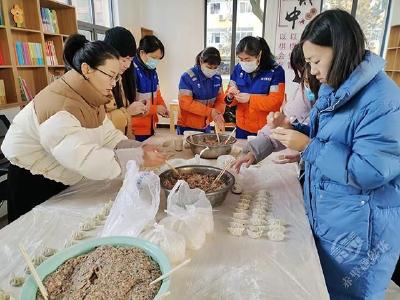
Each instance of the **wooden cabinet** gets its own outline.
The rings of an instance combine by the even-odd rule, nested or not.
[[[389,37],[389,41],[386,56],[386,62],[387,60],[386,68],[386,72],[400,87],[400,25],[396,25],[391,28]]]

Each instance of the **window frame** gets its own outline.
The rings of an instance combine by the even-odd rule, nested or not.
[[[230,68],[229,72],[232,73],[233,69],[235,66],[235,59],[236,55],[235,50],[236,41],[237,23],[237,19],[240,8],[238,4],[243,0],[232,0],[233,3],[232,8],[232,26],[231,47],[230,64]],[[204,44],[204,48],[207,47],[207,0],[204,0],[204,40],[203,38]],[[267,0],[265,0],[264,3],[263,15],[262,28],[262,33],[261,37],[263,37],[264,39],[265,33],[265,27]],[[210,13],[211,15],[211,10]]]
[[[111,28],[114,27],[114,1],[112,0],[108,0],[109,5],[110,17],[110,27],[108,27],[101,25],[96,24],[95,14],[94,1],[95,0],[89,0],[90,7],[92,18],[93,23],[77,20],[78,25],[78,29],[89,31],[91,32],[92,41],[93,40],[97,40],[98,38],[98,34],[105,34],[106,31]],[[72,0],[68,0],[68,4],[72,6]]]
[[[382,38],[382,44],[379,53],[380,56],[383,57],[386,49],[386,41],[388,32],[390,28],[389,20],[390,18],[392,4],[392,0],[388,0],[388,4],[387,8],[385,21],[384,30]],[[358,0],[352,0],[351,16],[352,15],[355,19],[356,17],[357,10],[358,4]],[[325,0],[321,0],[321,4],[320,11],[323,12],[323,8]]]

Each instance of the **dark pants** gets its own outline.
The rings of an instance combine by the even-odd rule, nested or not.
[[[241,139],[247,139],[248,136],[257,136],[257,133],[252,133],[243,129],[242,129],[237,126],[236,127],[236,138]]]
[[[200,129],[193,128],[189,127],[179,126],[178,124],[176,131],[178,135],[183,135],[185,131],[197,131],[205,133],[211,133],[211,126],[208,126],[204,128]]]
[[[67,188],[68,186],[46,178],[41,175],[33,175],[30,171],[11,164],[9,168],[7,180],[8,184],[8,197],[7,201],[8,217],[8,222],[10,223],[29,211],[37,205],[42,203]]]

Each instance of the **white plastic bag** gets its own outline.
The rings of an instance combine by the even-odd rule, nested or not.
[[[160,221],[160,225],[164,225],[168,229],[172,230],[184,236],[186,242],[186,246],[190,249],[197,250],[201,248],[205,242],[206,234],[201,222],[197,215],[193,206],[189,206],[184,214],[178,215],[167,211],[168,216],[164,218]]]
[[[164,250],[172,263],[179,263],[185,259],[185,253],[186,245],[184,236],[172,230],[165,228],[164,225],[159,225],[155,223],[152,229],[143,232],[140,237],[153,243],[159,246],[163,250]]]
[[[193,212],[195,217],[199,218],[202,227],[206,233],[211,233],[214,229],[214,223],[213,218],[212,207],[210,202],[207,198],[204,191],[198,188],[192,189],[189,187],[188,183],[182,180],[178,180],[168,196],[167,201],[167,211],[173,214],[178,215],[182,215],[187,214],[187,209],[189,206],[193,206],[194,212]]]
[[[107,219],[101,236],[121,235],[137,237],[143,229],[149,222],[154,223],[155,216],[159,208],[160,198],[160,181],[158,176],[152,172],[139,172],[139,168],[135,161],[129,161],[127,164],[127,170],[122,187],[119,191],[109,215]]]

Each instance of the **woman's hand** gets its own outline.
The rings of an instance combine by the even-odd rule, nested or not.
[[[158,147],[151,145],[146,144],[142,146],[143,152],[144,153],[143,158],[144,159],[143,164],[144,167],[155,167],[164,164],[167,158],[167,155],[163,153],[158,151]]]
[[[279,164],[284,164],[298,162],[300,161],[300,153],[295,153],[297,154],[288,154],[280,155],[278,160],[273,160],[274,163]]]
[[[224,127],[225,127],[223,115],[217,111],[217,110],[213,108],[211,112],[211,117],[212,119],[221,131]]]
[[[136,101],[134,102],[128,106],[127,111],[130,115],[134,116],[146,113],[147,109],[145,104],[139,101]]]
[[[227,91],[227,96],[231,99],[235,97],[236,95],[240,93],[240,92],[237,88],[236,86],[230,86]]]
[[[248,154],[243,155],[234,162],[232,166],[236,171],[238,174],[240,171],[240,169],[243,164],[244,164],[247,169],[251,164],[253,164],[255,161],[255,157],[253,153],[251,152],[246,153]]]
[[[280,127],[279,127],[272,130],[271,138],[275,139],[279,141],[288,148],[299,151],[300,152],[304,150],[307,146],[310,141],[310,140],[308,136],[293,129],[287,129]]]
[[[163,105],[157,105],[157,113],[161,116],[167,118],[169,117],[169,112],[167,108]]]
[[[250,99],[250,94],[246,93],[240,93],[236,95],[235,98],[239,103],[248,103]]]
[[[283,113],[279,112],[270,112],[267,117],[267,122],[268,124],[272,129],[277,127],[281,127],[289,129],[292,129],[293,127],[290,122],[289,118],[286,117]]]

